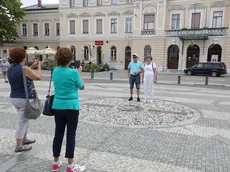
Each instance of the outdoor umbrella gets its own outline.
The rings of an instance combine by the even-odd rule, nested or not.
[[[49,47],[47,48],[46,48],[40,51],[42,51],[42,54],[51,55],[55,55],[56,53],[57,52],[53,49]]]
[[[38,52],[37,51],[34,47],[31,47],[27,49],[26,52],[27,55],[34,55]]]

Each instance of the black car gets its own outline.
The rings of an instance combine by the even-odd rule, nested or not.
[[[184,70],[184,72],[188,75],[211,75],[213,77],[221,76],[222,75],[227,74],[227,68],[225,64],[226,63],[220,62],[202,62]]]

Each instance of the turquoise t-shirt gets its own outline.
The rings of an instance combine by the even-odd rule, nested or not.
[[[128,66],[129,70],[130,68],[130,73],[131,75],[135,75],[135,73],[137,73],[141,72],[142,67],[143,69],[143,64],[141,62],[137,61],[138,62],[131,61]]]
[[[54,86],[54,93],[55,97],[53,103],[52,108],[58,110],[80,110],[80,105],[78,97],[78,88],[82,88],[84,85],[79,73],[77,70],[65,67],[56,67],[53,72],[52,77],[53,82]]]

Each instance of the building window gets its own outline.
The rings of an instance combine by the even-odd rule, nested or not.
[[[116,56],[117,50],[115,46],[112,46],[111,48],[111,52],[110,61],[116,61]]]
[[[111,4],[113,5],[117,4],[116,0],[111,0]]]
[[[222,27],[223,19],[223,11],[217,11],[213,13],[213,26],[211,27],[215,28],[219,28]]]
[[[111,33],[117,33],[117,19],[111,19]]]
[[[173,14],[172,17],[172,24],[171,29],[180,29],[180,14]]]
[[[144,30],[154,30],[154,14],[150,14],[152,15],[144,15]]]
[[[70,28],[69,33],[71,34],[75,34],[75,20],[70,20],[69,23],[69,27],[70,25],[69,30]]]
[[[70,7],[75,7],[75,0],[70,0]]]
[[[126,3],[129,4],[133,3],[133,1],[131,0],[126,0]]]
[[[192,19],[191,28],[194,29],[199,29],[200,27],[200,21],[201,13],[192,13]]]
[[[89,34],[89,24],[88,20],[83,20],[83,34]]]
[[[151,55],[151,46],[147,45],[146,47],[145,45],[144,52],[144,61],[146,61],[146,57],[149,55]]]
[[[89,60],[89,47],[88,46],[84,46],[84,60]]]
[[[22,36],[27,36],[27,25],[28,24],[24,23],[22,25]]]
[[[33,25],[33,36],[38,36],[38,25],[39,24],[35,23]]]
[[[56,23],[56,36],[60,36],[60,23]]]
[[[83,0],[83,7],[88,7],[88,0]]]
[[[101,6],[102,4],[102,0],[97,0],[97,6]]]
[[[96,22],[96,34],[102,34],[102,19],[97,19]]]
[[[125,33],[132,33],[132,19],[130,16],[129,18],[125,18]]]
[[[76,50],[75,46],[71,46],[71,52],[73,53],[74,61],[76,60]]]
[[[46,36],[50,36],[50,32],[49,23],[45,23],[44,26],[45,37]]]

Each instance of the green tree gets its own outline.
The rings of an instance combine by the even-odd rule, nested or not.
[[[21,19],[23,19],[23,18],[25,14],[24,9],[21,8],[22,4],[20,0],[0,0],[0,45],[3,45],[4,42],[12,42],[16,40],[17,37],[18,39],[17,27]]]

